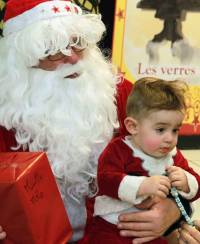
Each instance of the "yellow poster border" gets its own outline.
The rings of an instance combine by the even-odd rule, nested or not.
[[[114,23],[113,37],[112,52],[112,61],[118,68],[119,72],[123,74],[125,78],[134,83],[135,79],[129,71],[123,61],[123,54],[124,36],[125,30],[126,10],[126,0],[122,0],[118,1],[116,0],[115,14]]]

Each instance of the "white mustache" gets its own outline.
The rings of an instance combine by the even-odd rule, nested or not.
[[[60,78],[64,78],[74,74],[78,74],[79,75],[83,73],[84,69],[83,64],[82,66],[82,62],[78,62],[78,63],[73,65],[69,64],[63,64],[58,67],[55,71],[52,72],[54,72],[56,77]]]

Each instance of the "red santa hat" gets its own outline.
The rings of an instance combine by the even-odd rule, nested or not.
[[[6,36],[22,29],[31,24],[41,20],[49,19],[61,16],[74,15],[82,15],[82,9],[76,5],[69,0],[9,0],[6,5],[6,9],[4,19],[4,24],[3,35]]]

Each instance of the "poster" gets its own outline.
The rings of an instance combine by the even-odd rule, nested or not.
[[[200,136],[200,33],[197,28],[200,22],[200,1],[194,0],[164,0],[116,0],[116,4],[114,24],[113,43],[113,50],[112,61],[118,68],[119,72],[123,74],[125,78],[133,82],[137,79],[146,76],[152,76],[167,79],[167,80],[180,79],[185,80],[189,86],[189,90],[186,96],[187,108],[186,116],[180,134],[190,136]]]

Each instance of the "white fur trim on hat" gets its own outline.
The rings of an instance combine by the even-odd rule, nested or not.
[[[76,14],[80,15],[83,13],[82,12],[81,8],[69,1],[61,1],[57,0],[59,1],[47,1],[39,4],[31,9],[26,11],[19,15],[7,20],[4,24],[3,35],[6,36],[14,32],[16,32],[35,22],[42,20],[54,18],[55,17],[64,16]]]

